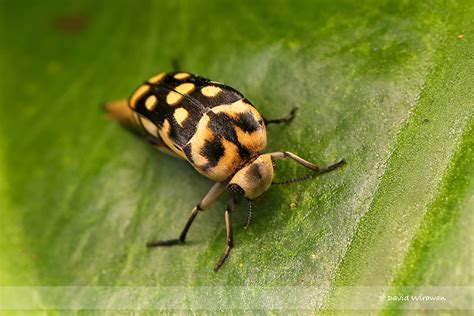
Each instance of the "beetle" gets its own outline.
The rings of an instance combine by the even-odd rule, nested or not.
[[[205,210],[227,189],[230,193],[225,212],[225,219],[227,235],[227,242],[224,252],[214,267],[215,272],[223,265],[233,246],[233,237],[231,215],[238,199],[245,198],[249,203],[249,211],[245,228],[249,224],[251,216],[251,201],[260,196],[273,184],[286,184],[306,180],[313,176],[337,169],[345,163],[343,159],[331,165],[320,167],[288,151],[281,151],[270,153],[262,153],[267,144],[266,125],[293,121],[296,108],[283,118],[270,120],[263,117],[251,102],[236,90],[226,85],[186,72],[176,72],[166,73],[162,72],[148,79],[133,92],[128,100],[113,101],[105,105],[109,116],[133,131],[137,126],[141,126],[148,141],[160,151],[187,161],[200,173],[215,182],[203,199],[192,209],[191,214],[178,238],[166,240],[155,240],[147,243],[148,247],[170,246],[184,243],[189,229],[198,213]],[[312,175],[279,183],[273,182],[275,162],[284,158],[288,158],[312,171]]]

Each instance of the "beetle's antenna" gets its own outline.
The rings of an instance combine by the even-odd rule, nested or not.
[[[245,229],[247,229],[249,227],[252,217],[252,201],[249,199],[247,199],[248,205],[248,213],[246,221],[244,228]]]

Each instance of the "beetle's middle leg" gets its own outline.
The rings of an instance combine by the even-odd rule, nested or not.
[[[263,118],[265,125],[272,124],[288,123],[292,121],[293,120],[298,109],[298,108],[295,107],[284,117],[277,119],[269,119]]]
[[[200,203],[196,205],[193,209],[189,218],[186,224],[178,238],[174,239],[162,240],[155,240],[147,242],[147,247],[169,246],[184,243],[186,238],[187,233],[197,215],[199,211],[203,211],[209,207],[219,196],[225,189],[227,185],[226,181],[222,182],[217,182],[209,191]]]

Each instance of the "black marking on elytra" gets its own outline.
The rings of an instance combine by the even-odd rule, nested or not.
[[[182,147],[193,137],[196,132],[199,121],[202,117],[200,111],[195,111],[191,108],[181,103],[179,106],[173,106],[173,111],[169,120],[171,125],[172,136],[180,145]],[[182,126],[178,123],[174,116],[174,112],[180,107],[184,108],[188,112],[188,116],[184,121]]]
[[[136,104],[135,111],[145,117],[152,121],[156,125],[161,128],[165,119],[170,115],[170,110],[167,106],[163,106],[163,102],[165,102],[168,91],[169,90],[157,89],[153,86],[148,92],[138,99]],[[148,110],[145,105],[145,101],[150,95],[154,95],[157,99],[157,105],[152,112]]]
[[[248,132],[250,133],[262,128],[262,125],[255,119],[254,115],[250,112],[243,112],[245,113],[240,113],[235,121],[236,125],[241,128],[244,132]]]
[[[194,162],[192,158],[192,146],[189,142],[183,149],[184,152],[187,158],[190,162],[190,163],[194,164]]]
[[[238,149],[240,157],[245,161],[249,160],[251,158],[251,154],[249,150],[239,142],[234,128],[235,121],[224,112],[215,113],[210,110],[207,114],[210,118],[208,124],[208,128],[212,131],[213,135],[216,135],[229,141],[236,145]]]
[[[204,167],[205,170],[216,166],[218,163],[220,159],[224,154],[225,150],[222,144],[220,139],[217,137],[212,140],[207,140],[202,148],[200,152],[201,155],[207,158],[208,162]]]

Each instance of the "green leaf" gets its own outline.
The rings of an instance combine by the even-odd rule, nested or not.
[[[390,288],[386,295],[406,294],[406,286],[461,286],[472,290],[458,300],[463,307],[472,304],[473,268],[473,170],[474,48],[474,1],[228,1],[123,1],[105,2],[89,1],[3,2],[2,21],[0,136],[0,194],[1,234],[0,286],[156,286],[157,298],[169,287],[190,287],[196,294],[206,286],[284,287],[324,289],[320,309],[336,309],[356,303],[357,298],[340,289],[379,286]],[[171,248],[145,249],[146,240],[177,237],[191,210],[213,184],[184,162],[162,154],[104,117],[100,106],[107,101],[127,97],[143,80],[161,71],[170,71],[175,58],[184,70],[226,83],[244,93],[267,118],[281,117],[296,105],[300,110],[291,125],[268,126],[268,151],[288,150],[323,166],[345,157],[348,166],[305,183],[273,187],[254,203],[253,223],[245,231],[246,203],[240,203],[233,217],[235,248],[218,274],[211,270],[225,247],[224,197],[197,218],[190,231],[188,245]],[[306,171],[292,162],[281,162],[276,171],[276,181],[302,176]],[[425,308],[418,302],[386,301],[373,308]],[[110,309],[121,301],[119,294],[104,298]],[[41,305],[50,299],[37,287],[35,299]],[[133,308],[147,308],[149,302],[139,300]],[[77,293],[71,302],[87,298],[87,294]],[[215,297],[216,307],[224,301]]]

